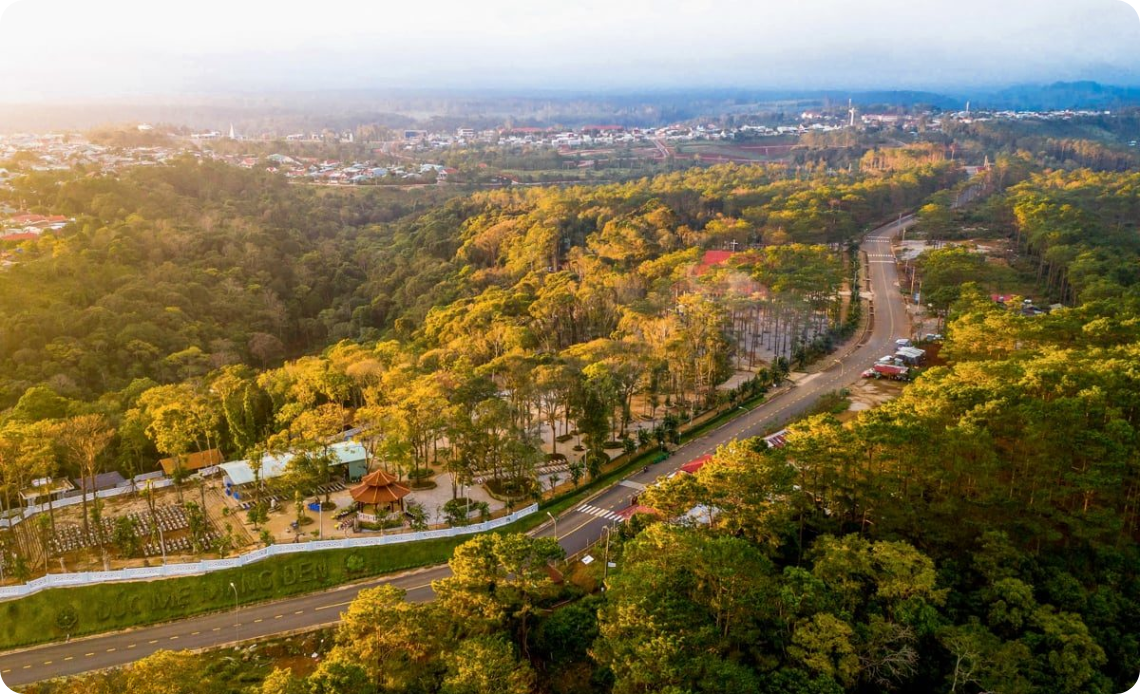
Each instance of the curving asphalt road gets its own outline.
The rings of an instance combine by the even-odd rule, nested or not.
[[[532,533],[538,536],[556,537],[569,555],[581,552],[599,539],[607,526],[615,523],[615,512],[630,506],[632,498],[649,483],[678,469],[681,465],[732,440],[766,434],[807,411],[822,394],[845,387],[859,378],[859,374],[881,355],[894,352],[894,339],[910,334],[906,307],[900,293],[890,240],[915,222],[912,216],[870,232],[861,246],[868,277],[862,294],[871,296],[873,320],[871,334],[855,345],[850,345],[824,368],[799,379],[794,387],[722,426],[678,448],[669,459],[622,480]],[[0,654],[0,681],[13,686],[127,664],[159,650],[205,649],[253,639],[335,624],[343,608],[363,589],[389,583],[406,589],[409,601],[431,600],[431,581],[449,575],[447,566],[438,566],[332,590],[169,623],[30,648]]]

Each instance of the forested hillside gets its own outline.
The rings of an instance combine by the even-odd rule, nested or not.
[[[649,489],[639,501],[650,510],[614,532],[605,555],[614,568],[575,569],[573,581],[555,584],[545,564],[562,556],[554,541],[516,536],[482,536],[458,548],[451,562],[454,576],[434,583],[438,601],[412,605],[392,586],[366,591],[348,608],[327,658],[305,675],[276,670],[253,693],[311,692],[705,693],[982,692],[1105,694],[1126,690],[1140,667],[1140,643],[1132,626],[1140,619],[1140,559],[1136,547],[1140,491],[1140,302],[1135,296],[1032,317],[1001,307],[967,283],[947,331],[947,366],[932,368],[896,400],[843,425],[826,414],[793,425],[784,448],[770,449],[759,439],[730,444],[694,475],[680,475]],[[158,655],[124,673],[94,676],[58,689],[63,692],[112,692],[131,682],[149,693],[144,676],[157,677],[172,691],[238,691],[188,656]],[[592,593],[604,570],[606,591]]]
[[[752,440],[730,444],[694,475],[679,475],[639,495],[643,511],[609,538],[612,568],[571,566],[565,583],[546,568],[562,554],[550,540],[484,535],[459,548],[432,604],[408,604],[396,588],[367,591],[348,609],[328,655],[313,672],[276,672],[250,690],[268,694],[303,692],[771,692],[1110,693],[1127,688],[1140,668],[1140,558],[1135,545],[1140,517],[1140,324],[1135,174],[1086,171],[1039,172],[1028,157],[1010,156],[972,185],[993,197],[975,212],[1033,268],[1040,291],[1069,306],[1037,317],[995,302],[972,280],[1021,271],[962,249],[943,249],[923,259],[935,308],[948,320],[940,360],[896,399],[843,423],[827,414],[792,424],[783,449]],[[236,278],[250,262],[295,303],[297,327],[316,320],[324,330],[280,334],[284,349],[334,342],[320,353],[277,364],[251,353],[192,371],[162,371],[171,353],[103,385],[49,357],[68,341],[55,333],[36,351],[4,355],[17,368],[39,368],[6,417],[0,453],[6,490],[76,463],[50,442],[74,437],[91,411],[117,432],[100,461],[127,469],[215,445],[236,455],[320,440],[351,423],[369,430],[371,453],[408,477],[432,463],[468,479],[481,470],[521,488],[542,455],[533,432],[580,430],[591,452],[633,437],[634,399],[645,414],[685,417],[727,395],[714,389],[757,343],[749,326],[767,325],[759,344],[775,357],[747,388],[763,387],[778,370],[826,350],[851,329],[841,294],[852,268],[848,242],[871,222],[923,202],[926,233],[952,235],[952,199],[930,194],[958,180],[945,165],[894,152],[863,174],[725,165],[599,188],[500,190],[453,199],[424,211],[397,206],[345,220],[326,199],[300,194],[317,212],[308,231],[283,222],[277,238],[307,238],[314,267],[333,238],[351,250],[328,255],[344,283],[321,285],[329,305],[313,313],[301,299],[298,270],[256,265],[256,254],[228,266]],[[103,219],[63,201],[69,186],[111,185],[84,180],[63,186],[52,204],[79,219],[60,241],[26,249],[27,316],[38,316],[36,282],[66,310],[87,312],[67,263],[94,252]],[[63,686],[63,691],[146,691],[151,679],[173,691],[238,691],[188,656],[159,655],[124,673],[101,674]],[[270,219],[294,192],[262,179],[266,207],[240,208],[232,219]],[[216,234],[223,249],[247,222],[229,221],[203,233],[197,219],[179,232],[196,240]],[[217,353],[196,334],[171,330],[173,347]],[[203,172],[185,164],[139,175],[197,178]],[[200,180],[191,198],[210,208],[210,187]],[[748,249],[710,264],[707,249]],[[130,213],[118,216],[123,238],[132,238]],[[154,266],[151,284],[180,276]],[[128,253],[123,267],[153,267]],[[229,186],[261,179],[236,173]],[[238,298],[261,296],[242,283]]]
[[[318,349],[361,328],[348,326],[354,292],[364,280],[364,267],[353,258],[354,239],[369,225],[396,219],[410,212],[417,198],[379,193],[323,195],[310,189],[288,186],[282,178],[189,159],[170,166],[133,169],[119,178],[34,174],[6,193],[11,204],[76,218],[62,235],[49,234],[20,246],[15,264],[0,273],[0,403],[10,406],[32,385],[46,384],[61,395],[87,400],[124,387],[137,377],[169,382],[195,376],[232,363],[277,364],[284,356]]]
[[[753,439],[724,448],[694,475],[682,475],[651,489],[640,500],[656,512],[637,516],[611,538],[607,591],[584,596],[591,579],[556,585],[543,567],[561,554],[553,542],[515,536],[478,538],[455,551],[452,577],[436,583],[437,602],[409,605],[395,587],[365,591],[347,611],[329,656],[308,676],[276,671],[254,692],[615,692],[771,693],[918,692],[1112,693],[1126,689],[1140,667],[1140,644],[1132,627],[1140,618],[1140,557],[1136,551],[1140,406],[1140,306],[1135,297],[1118,303],[1101,302],[1035,319],[1001,308],[967,284],[948,333],[949,366],[932,369],[893,403],[863,414],[849,427],[824,414],[794,425],[782,450]],[[146,660],[132,672],[90,677],[60,691],[111,692],[147,672],[178,692],[195,681],[200,691],[237,691],[187,657],[165,655]],[[707,524],[685,515],[694,506],[715,510]]]
[[[717,166],[627,184],[590,188],[505,190],[475,194],[416,211],[417,199],[327,196],[259,174],[189,161],[132,172],[122,180],[32,178],[21,183],[16,194],[30,206],[77,217],[62,237],[24,246],[19,263],[0,274],[2,384],[10,405],[8,437],[36,451],[54,423],[85,413],[101,414],[118,433],[100,459],[103,469],[149,470],[159,455],[180,455],[218,445],[230,456],[300,436],[338,432],[358,407],[362,421],[412,422],[388,439],[408,465],[424,451],[424,429],[440,433],[447,404],[469,415],[480,402],[514,427],[505,441],[521,440],[538,408],[595,432],[595,443],[627,434],[631,394],[645,391],[685,412],[706,404],[731,369],[727,361],[763,319],[774,322],[773,352],[799,361],[828,348],[842,329],[839,290],[849,274],[840,251],[865,225],[921,200],[957,175],[948,168],[899,157],[894,166],[866,174],[808,173],[773,167]],[[703,249],[763,245],[728,268],[693,276]],[[729,305],[727,291],[707,289],[736,275],[760,283],[771,293],[766,301]],[[274,366],[286,354],[344,340],[328,352],[259,373],[249,367]],[[68,459],[47,456],[43,472],[77,473]],[[301,413],[322,407],[326,416],[317,423],[296,421]],[[9,493],[33,471],[6,474]],[[510,403],[494,394],[504,389],[514,394]]]

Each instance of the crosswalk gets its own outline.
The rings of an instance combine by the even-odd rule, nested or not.
[[[643,484],[626,479],[627,480],[621,480],[618,484],[625,487],[640,491],[645,491],[647,487]]]
[[[612,521],[620,520],[621,518],[617,513],[587,504],[583,504],[575,510]]]

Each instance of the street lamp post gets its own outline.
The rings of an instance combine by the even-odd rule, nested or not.
[[[548,511],[547,513],[548,517],[552,520],[554,528],[554,539],[558,541],[558,535],[557,518]]]
[[[230,582],[230,586],[233,591],[235,599],[235,643],[240,641],[240,634],[239,629],[240,623],[236,621],[237,619],[237,614],[239,599],[237,588],[233,582]]]
[[[604,563],[603,586],[608,577],[609,561],[608,561],[610,541],[612,526],[607,524],[604,529],[606,534],[606,543],[604,557]]]
[[[318,531],[319,535],[318,539],[323,540],[323,505],[318,497],[317,501],[318,509]]]

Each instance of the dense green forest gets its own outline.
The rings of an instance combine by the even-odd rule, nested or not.
[[[233,456],[338,432],[349,423],[385,425],[386,457],[402,468],[418,469],[437,438],[450,431],[456,465],[500,473],[505,460],[532,459],[535,418],[588,432],[593,445],[627,436],[633,392],[649,392],[681,417],[709,404],[738,344],[767,320],[775,328],[773,349],[786,360],[804,360],[830,347],[858,314],[841,319],[839,290],[846,277],[841,250],[866,225],[921,200],[957,176],[949,167],[901,157],[869,174],[808,173],[775,167],[720,166],[597,188],[501,190],[457,198],[416,211],[411,199],[325,196],[268,176],[191,161],[133,172],[122,180],[30,178],[15,192],[31,206],[77,216],[69,233],[24,246],[20,262],[0,276],[3,382],[10,409],[5,416],[5,499],[37,475],[80,472],[81,463],[52,449],[58,427],[76,416],[96,416],[117,433],[84,469],[150,470],[159,455],[180,455],[216,446]],[[693,276],[702,249],[732,245],[764,244],[726,269]],[[771,292],[763,301],[714,287],[734,277],[752,278]],[[285,354],[332,343],[328,351],[272,368]],[[462,456],[464,435],[478,412],[479,447]]]
[[[613,536],[608,558],[616,564],[600,593],[590,591],[601,571],[558,585],[544,567],[562,553],[551,540],[495,535],[480,537],[458,548],[451,562],[455,576],[435,583],[438,601],[411,605],[392,587],[364,591],[336,629],[335,647],[312,674],[295,677],[281,670],[247,691],[269,694],[312,692],[725,692],[1009,692],[1110,693],[1129,687],[1140,665],[1140,643],[1132,626],[1140,617],[1140,560],[1135,545],[1140,497],[1137,426],[1140,412],[1140,301],[1098,302],[1034,319],[1000,307],[967,284],[948,330],[948,366],[932,369],[897,400],[859,416],[849,427],[824,414],[793,425],[786,448],[769,450],[760,439],[728,445],[705,467],[650,489],[641,500],[658,514],[638,516]],[[169,691],[240,691],[185,656],[159,655],[124,673],[91,676],[56,692],[153,691],[142,673],[158,678]],[[709,522],[670,522],[696,505],[715,510]]]
[[[457,549],[433,603],[409,604],[395,587],[366,590],[346,612],[328,656],[311,672],[276,671],[262,682],[236,684],[187,655],[159,654],[126,671],[95,675],[55,687],[56,692],[246,692],[265,694],[412,692],[812,693],[871,692],[1117,692],[1131,685],[1140,666],[1140,558],[1135,545],[1140,517],[1140,320],[1135,173],[1041,170],[1033,155],[1003,155],[974,185],[990,198],[964,212],[938,192],[960,181],[934,148],[869,153],[860,172],[837,173],[824,167],[712,167],[597,188],[501,190],[456,198],[417,211],[390,201],[382,219],[338,216],[341,204],[239,171],[227,185],[251,185],[266,202],[215,226],[224,239],[255,221],[315,248],[299,255],[334,273],[280,279],[290,327],[271,356],[254,354],[241,320],[224,318],[236,298],[201,310],[195,335],[189,322],[155,326],[168,342],[149,363],[123,356],[126,345],[94,348],[68,321],[37,335],[41,293],[80,317],[101,300],[65,269],[90,254],[109,217],[124,240],[134,237],[129,214],[64,202],[70,187],[125,185],[98,181],[26,182],[43,208],[78,216],[61,240],[27,248],[25,323],[39,346],[17,361],[18,345],[3,345],[13,373],[0,450],[6,493],[47,470],[140,469],[160,453],[177,455],[215,445],[246,454],[338,432],[350,421],[373,432],[374,455],[408,475],[433,462],[468,476],[486,470],[505,480],[526,479],[539,457],[534,427],[582,431],[592,450],[631,436],[632,402],[684,418],[724,396],[715,391],[757,323],[784,331],[774,369],[806,361],[849,333],[838,294],[850,275],[849,244],[868,224],[921,205],[920,221],[932,239],[953,238],[965,218],[1007,238],[1040,291],[1067,306],[1038,317],[993,302],[982,285],[994,270],[975,254],[949,248],[921,260],[947,326],[940,359],[896,399],[844,423],[822,414],[792,424],[786,447],[771,450],[759,439],[730,444],[695,475],[680,475],[648,490],[638,501],[654,510],[620,527],[607,551],[616,568],[569,566],[563,583],[547,569],[562,553],[553,541],[514,535],[482,535]],[[102,382],[56,354],[65,343],[84,355],[116,354],[124,365]],[[184,234],[195,238],[213,187],[182,183]],[[200,282],[145,260],[145,253],[122,261],[176,285]],[[138,175],[192,180],[213,169],[188,162]],[[268,221],[287,203],[304,206],[314,227]],[[700,270],[703,250],[750,247],[721,266]],[[66,443],[89,436],[100,431],[106,449],[86,458]],[[212,362],[211,341],[233,330],[234,359]],[[250,303],[283,269],[267,263],[256,291],[238,283]],[[324,304],[300,300],[320,275]],[[281,362],[285,355],[325,344],[321,353]],[[736,291],[752,281],[765,292]]]
[[[312,351],[349,334],[354,292],[366,280],[365,265],[354,259],[355,239],[371,225],[403,217],[425,202],[414,197],[370,192],[336,196],[288,185],[282,178],[189,159],[173,165],[134,169],[119,177],[76,177],[41,174],[27,176],[5,196],[14,204],[76,218],[63,235],[48,235],[20,245],[17,264],[0,274],[0,402],[10,406],[32,385],[47,384],[58,394],[86,400],[122,388],[138,377],[173,382],[233,363],[276,364],[287,355]]]

